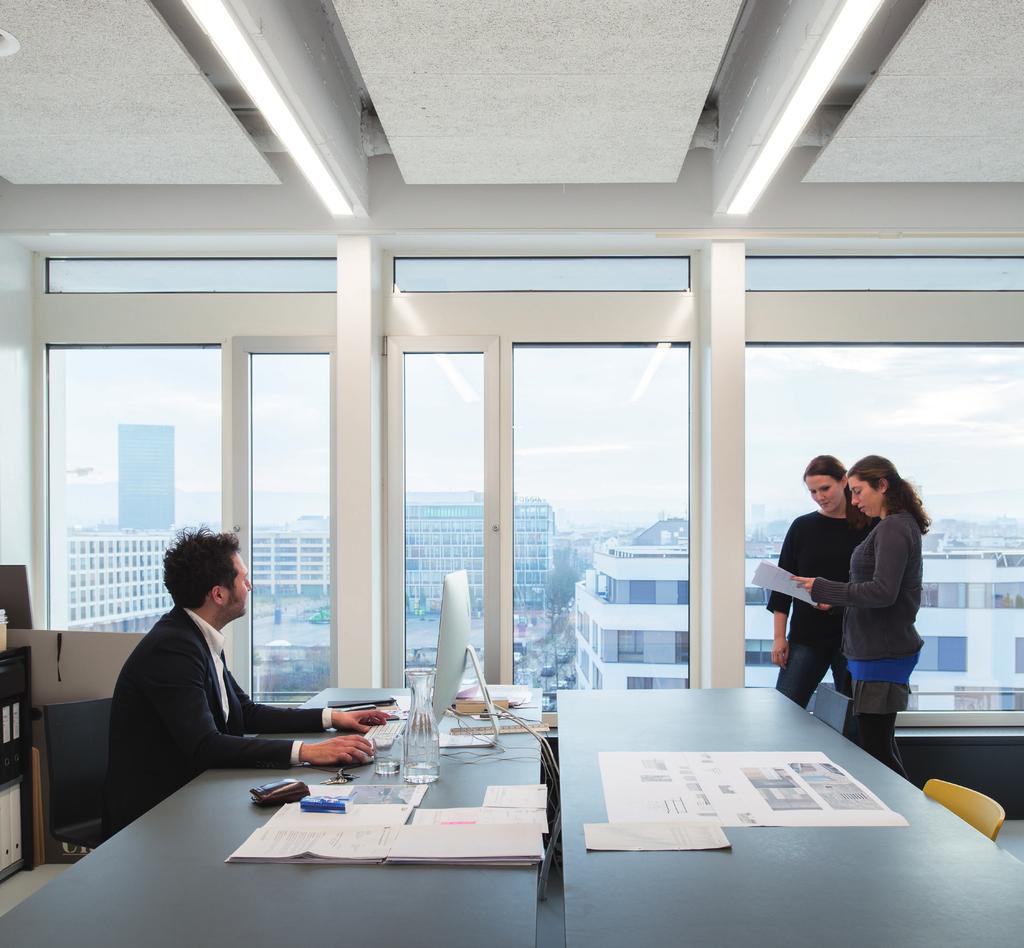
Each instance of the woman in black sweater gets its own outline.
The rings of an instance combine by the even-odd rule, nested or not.
[[[834,456],[822,455],[811,460],[802,476],[812,499],[818,504],[819,510],[797,518],[787,532],[779,557],[779,567],[800,576],[822,576],[843,582],[848,582],[851,553],[871,529],[868,519],[851,504],[845,468]],[[806,706],[830,666],[836,690],[851,695],[849,671],[841,649],[843,609],[820,609],[778,592],[772,592],[766,608],[774,615],[774,639],[771,661],[780,667],[776,688],[802,707]],[[787,639],[786,628],[791,605],[793,610]]]

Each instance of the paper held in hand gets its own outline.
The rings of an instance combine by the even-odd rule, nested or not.
[[[809,592],[795,582],[791,573],[769,562],[762,561],[758,566],[754,574],[752,582],[757,586],[782,593],[803,601],[811,605],[816,605]]]

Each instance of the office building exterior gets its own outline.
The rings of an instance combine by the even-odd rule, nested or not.
[[[98,529],[93,531],[72,531],[67,538],[68,629],[85,629],[121,632],[147,632],[156,619],[174,606],[163,583],[163,555],[172,539],[169,532],[130,532]]]
[[[123,530],[166,530],[175,523],[174,446],[174,427],[165,425],[118,424],[118,525]]]
[[[484,501],[480,492],[441,492],[437,493],[409,493],[406,500],[406,609],[409,614],[430,615],[439,613],[443,577],[447,573],[464,568],[468,573],[471,603],[474,613],[483,609]],[[540,613],[545,608],[545,577],[553,565],[553,543],[556,527],[553,509],[545,499],[517,498],[515,504],[515,581],[517,613]]]

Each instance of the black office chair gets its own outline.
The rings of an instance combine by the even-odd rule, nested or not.
[[[836,690],[833,685],[823,682],[818,685],[814,698],[813,713],[815,717],[852,741],[856,742],[856,726],[853,714],[852,699]]]
[[[105,840],[102,827],[103,793],[108,758],[109,726],[112,699],[104,699],[44,705],[43,711],[49,778],[49,804],[50,832],[56,840],[80,847],[95,848]]]

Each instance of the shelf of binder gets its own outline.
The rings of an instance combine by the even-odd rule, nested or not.
[[[0,881],[18,870],[32,868],[32,807],[30,695],[30,649],[24,647],[0,651],[0,785]]]

